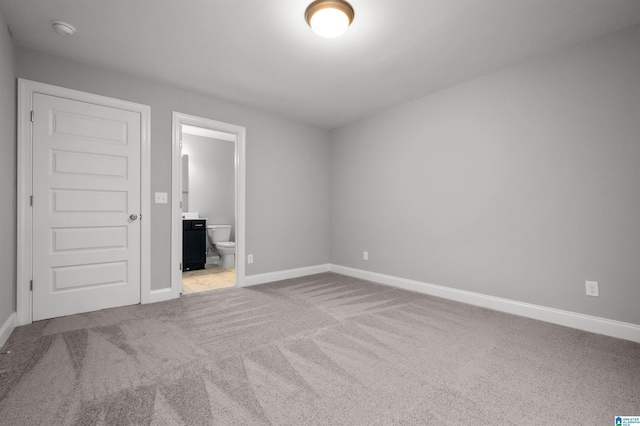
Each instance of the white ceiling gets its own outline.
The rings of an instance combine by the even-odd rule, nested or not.
[[[175,85],[245,105],[277,112],[327,128],[332,128],[352,121],[391,105],[414,99],[473,78],[640,22],[640,0],[350,0],[356,15],[353,24],[343,36],[335,39],[324,39],[314,34],[304,22],[304,12],[310,0],[0,0],[0,11],[7,22],[18,46]],[[63,37],[56,34],[50,24],[55,20],[65,21],[78,28],[75,36]]]

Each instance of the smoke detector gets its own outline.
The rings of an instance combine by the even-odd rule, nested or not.
[[[65,36],[72,35],[75,33],[76,29],[71,25],[67,23],[59,21],[54,21],[53,26],[54,30],[59,34]]]

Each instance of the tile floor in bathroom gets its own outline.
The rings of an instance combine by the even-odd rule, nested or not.
[[[213,264],[207,264],[204,269],[182,272],[183,293],[194,293],[211,290],[235,286],[236,284],[236,278],[235,269],[224,269],[217,265]]]

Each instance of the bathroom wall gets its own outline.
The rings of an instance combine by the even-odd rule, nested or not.
[[[276,114],[257,110],[177,87],[24,49],[18,49],[18,77],[139,103],[151,106],[151,192],[171,192],[171,135],[172,111],[193,115],[246,127],[246,254],[254,254],[254,263],[246,266],[246,275],[251,275],[329,263],[329,131]],[[151,289],[170,288],[170,260],[171,199],[168,204],[151,204]]]
[[[2,16],[0,15],[0,157],[0,213],[2,220],[0,224],[0,329],[16,309],[16,228],[17,223],[16,210],[16,185],[17,181],[16,166],[16,57],[12,40]],[[0,345],[4,342],[0,341]]]
[[[449,89],[391,109],[332,131],[331,254],[332,263],[453,288],[640,325],[640,92],[640,25]],[[600,298],[585,296],[585,280],[600,282]],[[369,251],[369,261],[362,260],[364,250]]]
[[[207,217],[207,225],[218,224],[228,224],[232,225],[231,241],[235,241],[235,143],[228,141],[215,139],[189,134],[183,134],[183,153],[189,156],[189,185],[188,189],[189,197],[189,211],[198,212],[200,217]]]
[[[182,191],[182,211],[185,212],[189,211],[189,196],[188,192],[189,180],[189,155],[182,155],[181,181]]]

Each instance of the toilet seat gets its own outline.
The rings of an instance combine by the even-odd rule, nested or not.
[[[219,248],[235,248],[235,242],[219,242],[214,245]]]

